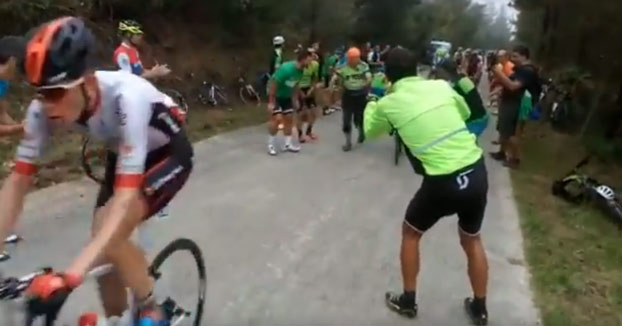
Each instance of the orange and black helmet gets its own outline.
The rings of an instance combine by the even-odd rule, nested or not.
[[[62,87],[81,78],[89,67],[94,50],[94,38],[91,32],[80,18],[72,17],[63,17],[44,24],[34,34],[27,44],[24,62],[24,69],[28,82],[34,86],[47,88]]]

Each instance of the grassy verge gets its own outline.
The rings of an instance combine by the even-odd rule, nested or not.
[[[527,130],[523,145],[523,164],[519,170],[512,173],[514,190],[521,218],[527,257],[532,275],[532,284],[536,294],[536,302],[540,309],[545,326],[569,326],[576,325],[605,326],[622,325],[622,232],[601,212],[590,206],[574,206],[563,202],[550,194],[552,181],[570,170],[584,154],[581,145],[566,137],[542,131],[544,127],[532,126]],[[589,165],[585,172],[608,184],[619,187],[622,180],[619,166],[601,161]]]
[[[265,120],[267,115],[265,107],[249,106],[236,106],[228,109],[193,107],[189,114],[189,120],[187,131],[192,141],[196,141],[213,136],[218,133],[224,132],[247,126],[259,124]],[[37,175],[36,184],[37,188],[43,188],[61,182],[78,179],[84,176],[81,166],[81,151],[82,139],[80,135],[72,134],[54,136],[44,159],[40,165],[40,170]],[[0,144],[0,162],[7,162],[13,157],[18,140],[4,140]],[[7,175],[11,168],[6,163],[0,168],[0,179]],[[19,112],[14,112],[14,117],[20,117]]]

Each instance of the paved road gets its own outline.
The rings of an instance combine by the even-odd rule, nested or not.
[[[423,240],[423,262],[418,293],[421,314],[416,321],[405,320],[387,310],[383,302],[384,291],[401,287],[398,258],[401,223],[406,205],[421,182],[404,160],[399,168],[392,165],[392,142],[388,137],[345,154],[340,149],[339,115],[334,115],[321,121],[316,128],[321,140],[316,144],[304,146],[302,153],[269,157],[264,151],[266,136],[263,128],[256,127],[214,137],[196,145],[196,167],[192,179],[171,206],[171,219],[150,224],[147,231],[153,242],[149,251],[157,250],[174,238],[187,237],[196,240],[203,249],[208,266],[209,285],[206,317],[207,325],[467,325],[461,300],[470,293],[465,272],[466,262],[459,245],[455,217],[443,219]],[[521,235],[507,171],[493,162],[488,162],[491,181],[490,201],[483,232],[491,266],[489,305],[491,325],[537,325],[538,314],[532,302],[522,249]],[[95,193],[92,183],[85,180],[42,190],[30,196],[21,228],[27,241],[14,251],[15,258],[1,267],[7,274],[24,273],[43,265],[64,266],[87,240],[91,208]],[[98,310],[92,284],[75,292],[63,314],[63,320],[72,322],[81,310]],[[175,273],[187,299],[193,293],[192,272],[188,260],[179,259],[175,263]],[[1,325],[11,325],[6,316],[12,315],[0,310]],[[490,144],[488,134],[481,144]]]

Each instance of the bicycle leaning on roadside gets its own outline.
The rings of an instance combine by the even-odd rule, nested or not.
[[[185,320],[191,322],[186,322],[182,325],[200,326],[202,318],[207,286],[205,265],[201,250],[191,239],[177,239],[172,242],[156,255],[149,269],[149,274],[156,280],[156,287],[164,274],[162,266],[174,253],[188,252],[193,258],[198,275],[197,290],[197,296],[191,300],[197,303],[185,308],[179,305],[175,299],[168,297],[160,303],[165,315],[166,320],[170,321],[171,326],[180,325]],[[45,326],[53,326],[57,318],[61,307],[54,311],[43,311],[39,300],[30,298],[26,295],[28,287],[37,276],[54,273],[52,268],[44,268],[38,271],[19,278],[8,278],[0,281],[0,301],[24,299],[26,313],[24,320],[26,326],[32,326],[35,321],[43,319]],[[114,271],[110,264],[94,268],[89,274],[87,278],[96,278]],[[128,325],[121,326],[131,326],[136,325],[138,315],[137,306],[133,303],[130,307]],[[170,270],[166,274],[173,275],[175,282],[187,280],[178,276],[180,271]],[[166,269],[180,268],[172,263]],[[188,293],[184,292],[184,297],[188,297]]]
[[[202,105],[215,107],[221,105],[228,105],[229,101],[225,89],[214,82],[210,81],[203,81],[198,89],[198,100]]]
[[[580,204],[586,201],[596,203],[600,209],[606,212],[622,229],[622,200],[618,194],[610,187],[601,183],[593,178],[581,173],[579,170],[589,163],[590,158],[588,157],[580,162],[567,174],[562,178],[554,182],[552,188],[553,195],[557,196],[571,203]]]

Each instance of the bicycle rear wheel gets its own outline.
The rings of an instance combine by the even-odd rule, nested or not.
[[[188,325],[196,326],[200,326],[203,313],[207,286],[205,264],[201,250],[195,242],[188,239],[180,238],[172,242],[156,255],[149,269],[149,273],[153,276],[156,281],[156,286],[163,275],[162,264],[166,261],[174,254],[178,254],[184,252],[188,253],[192,256],[198,276],[198,293],[196,306],[188,308],[180,307],[174,299],[169,297],[161,304],[171,321],[171,325],[175,325],[183,319],[189,317],[193,320]],[[167,271],[174,275],[178,275],[178,271]]]
[[[106,151],[101,146],[98,148],[93,148],[94,146],[91,141],[89,137],[84,137],[81,152],[81,160],[82,166],[87,176],[92,180],[101,185],[104,181],[105,174],[106,156]]]

